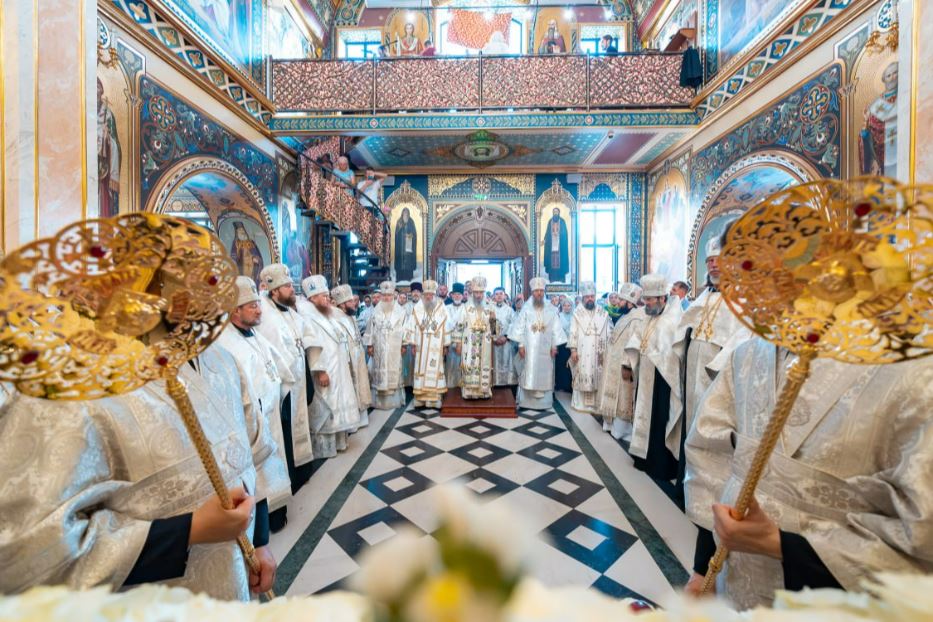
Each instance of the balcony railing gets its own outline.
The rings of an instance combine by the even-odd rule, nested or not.
[[[330,174],[331,170],[316,162],[306,154],[301,154],[301,167],[300,190],[302,198],[307,206],[325,220],[333,224],[340,230],[354,233],[362,244],[385,266],[388,262],[389,245],[388,240],[389,229],[387,219],[380,207],[356,189]]]
[[[273,98],[278,112],[340,112],[363,113],[442,110],[552,109],[663,108],[688,106],[695,93],[695,89],[679,85],[682,53],[638,53],[594,57],[587,55],[433,57],[405,57],[362,61],[340,60],[279,60],[272,63]]]

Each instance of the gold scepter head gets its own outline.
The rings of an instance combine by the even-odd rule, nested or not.
[[[722,296],[739,320],[761,337],[796,354],[736,502],[734,518],[743,519],[761,476],[815,358],[826,357],[853,364],[886,364],[933,354],[933,186],[906,186],[887,178],[864,177],[846,181],[822,180],[785,189],[766,198],[737,220],[728,230],[720,258]],[[729,552],[720,545],[710,563],[703,589],[709,591]]]
[[[186,220],[148,213],[135,213],[104,219],[87,220],[70,225],[51,237],[34,241],[7,255],[0,264],[0,380],[12,383],[22,394],[59,401],[93,399],[130,392],[153,380],[164,379],[215,490],[226,508],[233,507],[227,489],[187,394],[177,375],[179,367],[205,350],[222,332],[237,301],[236,268],[216,235]],[[243,535],[237,540],[251,569],[259,569],[250,541]]]

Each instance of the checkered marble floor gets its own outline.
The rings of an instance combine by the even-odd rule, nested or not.
[[[664,531],[692,531],[692,526],[664,496],[643,489],[654,485],[634,469],[624,477],[641,489],[630,494],[614,471],[624,468],[625,452],[599,431],[594,419],[558,404],[548,411],[520,410],[516,419],[441,418],[435,409],[410,407],[388,414],[380,429],[368,432],[368,443],[351,444],[350,452],[359,456],[344,474],[333,469],[334,490],[313,517],[290,515],[290,521],[304,521],[303,532],[297,536],[293,525],[286,554],[278,533],[272,541],[280,562],[278,593],[306,594],[342,588],[358,569],[357,558],[370,547],[392,538],[401,527],[413,528],[429,536],[438,527],[426,501],[432,487],[453,481],[467,487],[480,496],[481,503],[508,505],[538,536],[528,571],[548,585],[583,584],[615,596],[631,596],[657,602],[686,581],[689,552],[672,552],[668,534],[659,533],[652,523],[653,516],[665,515]],[[646,512],[635,499],[645,498],[658,506]],[[681,516],[671,526],[671,510]],[[323,469],[313,477],[329,476]]]

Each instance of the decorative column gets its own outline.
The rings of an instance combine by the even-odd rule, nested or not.
[[[0,239],[3,249],[12,249],[39,237],[53,233],[63,225],[87,216],[87,205],[96,205],[96,148],[95,37],[96,4],[87,0],[35,0],[31,2],[3,2],[0,8],[0,174]]]

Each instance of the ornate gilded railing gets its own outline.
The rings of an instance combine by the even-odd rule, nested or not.
[[[341,180],[325,174],[330,171],[304,152],[301,156],[301,168],[300,191],[307,207],[341,230],[354,233],[362,244],[384,265],[388,263],[389,246],[388,241],[388,221],[380,207],[365,196]]]
[[[350,112],[367,113],[430,110],[532,109],[661,108],[688,106],[695,93],[695,89],[679,85],[682,55],[678,53],[639,53],[596,57],[586,55],[435,57],[407,57],[360,61],[338,60],[279,60],[272,63],[273,100],[279,112]]]

